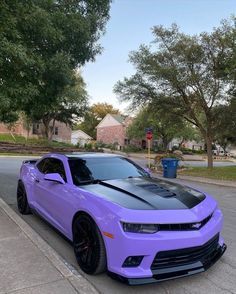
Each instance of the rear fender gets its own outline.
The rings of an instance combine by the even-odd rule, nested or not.
[[[35,164],[31,164],[28,160],[27,162],[23,163],[21,167],[20,172],[19,181],[22,181],[25,187],[26,192],[29,205],[31,208],[34,201],[34,187],[36,176],[36,171]]]

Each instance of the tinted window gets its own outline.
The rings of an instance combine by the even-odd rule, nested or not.
[[[44,166],[46,162],[48,159],[44,159],[40,161],[37,165],[38,170],[42,173],[44,173]]]
[[[131,177],[149,176],[142,168],[138,166],[134,163],[125,158],[117,157],[112,158],[95,158],[77,159],[79,158],[70,159],[69,163],[74,184],[79,184],[80,182],[97,179],[100,180],[121,179]]]
[[[37,167],[41,173],[45,174],[52,173],[56,173],[60,174],[62,178],[66,181],[66,176],[64,166],[61,160],[54,158],[46,158],[44,159],[38,163]]]

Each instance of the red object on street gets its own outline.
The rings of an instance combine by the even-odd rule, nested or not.
[[[151,131],[147,131],[149,132],[146,132],[146,139],[148,140],[152,140],[153,136],[152,132]]]

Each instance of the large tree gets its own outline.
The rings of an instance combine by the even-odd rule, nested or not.
[[[49,108],[54,106],[57,102],[57,97],[70,85],[71,81],[69,72],[82,65],[89,60],[94,60],[95,55],[100,52],[100,47],[97,43],[100,36],[104,31],[105,26],[108,16],[110,4],[110,0],[85,0],[81,1],[55,0],[11,0],[13,1],[2,0],[0,3],[0,120],[4,121],[15,120],[13,114],[18,110],[28,110],[30,105],[37,104],[42,106],[47,104]]]
[[[229,47],[226,40],[234,27],[234,22],[224,24],[219,28],[210,33],[203,33],[198,36],[190,36],[180,32],[178,27],[174,24],[169,30],[159,25],[153,28],[154,41],[151,46],[142,45],[137,52],[131,52],[130,60],[134,65],[136,69],[136,73],[130,78],[126,78],[115,86],[115,91],[121,98],[132,102],[133,107],[154,103],[169,112],[182,117],[198,128],[207,145],[208,163],[208,167],[213,167],[212,150],[212,143],[215,137],[215,125],[217,121],[217,116],[214,110],[215,106],[227,100],[228,80],[222,77],[222,73],[226,57],[233,49]]]
[[[43,104],[41,99],[39,99],[25,109],[26,116],[32,121],[41,121],[44,125],[44,134],[46,138],[51,139],[52,137],[55,121],[59,121],[67,124],[71,126],[78,119],[84,116],[84,114],[87,110],[88,106],[88,96],[85,88],[85,84],[82,78],[78,73],[76,74],[72,71],[70,76],[67,77],[70,79],[70,83],[62,88],[61,91],[54,96],[53,103],[50,99],[46,99]]]
[[[96,127],[99,123],[108,113],[113,114],[118,114],[119,110],[115,108],[110,104],[106,103],[96,103],[89,107],[84,116],[83,121],[78,124],[75,124],[74,129],[78,129],[82,130],[91,136],[91,137],[96,138]]]
[[[137,115],[132,123],[128,128],[128,134],[129,138],[134,139],[139,139],[145,137],[145,128],[151,127],[153,131],[153,139],[159,139],[163,145],[161,147],[166,151],[168,151],[169,144],[175,137],[183,141],[187,139],[194,139],[195,135],[194,129],[186,122],[180,117],[167,112],[164,113],[161,109],[154,108],[150,105],[147,107],[143,107]]]
[[[216,142],[225,150],[223,151],[227,151],[227,149],[228,145],[232,144],[236,144],[236,98],[234,97],[233,97],[228,104],[220,105],[214,108],[218,118],[216,125],[216,132],[215,130],[216,136],[215,135]]]

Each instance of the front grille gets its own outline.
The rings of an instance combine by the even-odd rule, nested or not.
[[[197,230],[201,229],[211,218],[212,216],[212,214],[210,215],[201,221],[196,223],[188,223],[170,224],[159,224],[158,226],[159,231],[184,231],[193,230]]]
[[[219,239],[219,234],[213,237],[213,238],[203,245],[201,246],[174,250],[166,251],[161,251],[157,253],[151,266],[152,271],[153,270],[162,268],[173,267],[194,263],[194,262],[207,260],[208,258],[213,256],[218,248],[219,244],[218,245]]]

